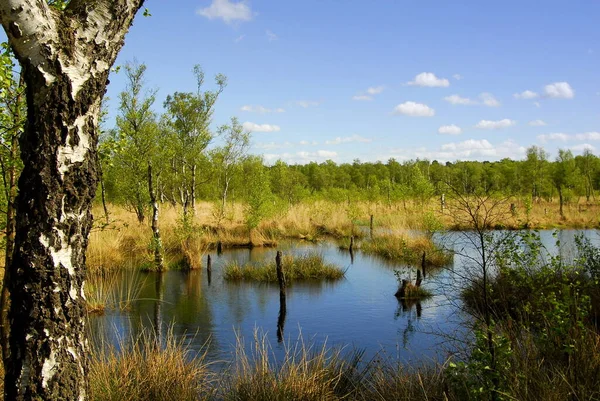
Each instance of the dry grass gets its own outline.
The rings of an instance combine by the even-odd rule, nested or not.
[[[230,379],[224,382],[222,392],[223,399],[234,401],[290,400],[322,401],[342,399],[340,393],[347,396],[353,392],[353,388],[347,384],[348,371],[356,368],[342,359],[339,350],[331,350],[324,345],[318,349],[307,345],[300,339],[295,347],[291,347],[288,343],[283,361],[274,360],[271,347],[265,336],[255,332],[251,355],[247,353],[242,339],[238,335],[238,344],[236,348],[236,360],[229,374]]]
[[[173,400],[192,401],[209,399],[212,391],[211,384],[212,376],[203,355],[192,359],[189,350],[182,341],[176,340],[173,333],[169,331],[163,341],[158,340],[153,333],[144,332],[131,344],[120,343],[118,348],[106,345],[92,353],[89,375],[90,391],[90,400],[139,401],[158,401]]]
[[[427,266],[440,267],[448,265],[452,260],[452,255],[449,251],[441,249],[430,239],[426,237],[418,237],[390,235],[375,236],[372,240],[360,242],[360,250],[366,253],[373,254],[395,261],[415,265],[421,265],[423,252],[426,257],[425,262]]]

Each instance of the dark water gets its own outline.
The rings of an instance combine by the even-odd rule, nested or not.
[[[410,362],[425,363],[443,358],[455,349],[454,339],[464,338],[464,324],[468,317],[461,312],[455,271],[461,271],[466,259],[456,256],[449,267],[429,272],[422,285],[436,295],[418,303],[401,303],[394,297],[398,284],[393,270],[402,269],[404,276],[416,277],[414,269],[355,251],[354,258],[331,242],[314,243],[283,243],[278,249],[288,254],[321,253],[326,260],[347,269],[345,278],[335,282],[295,283],[287,289],[287,308],[283,343],[278,343],[277,328],[279,309],[279,290],[277,285],[225,282],[222,277],[222,266],[233,258],[242,263],[274,258],[276,249],[230,250],[219,256],[212,254],[213,264],[210,284],[206,270],[189,272],[171,271],[161,274],[128,271],[122,274],[136,275],[143,288],[129,311],[108,310],[105,315],[92,317],[90,322],[95,341],[104,340],[112,343],[158,327],[163,336],[170,326],[176,336],[183,339],[195,351],[206,351],[209,359],[215,361],[232,360],[237,332],[247,345],[252,344],[255,331],[264,334],[270,342],[275,357],[281,357],[286,344],[293,344],[301,336],[306,343],[343,347],[349,352],[355,349],[364,350],[366,359],[378,356]],[[595,230],[563,230],[556,233],[547,230],[539,233],[550,252],[570,257],[575,235],[583,234],[597,244],[600,238]],[[446,244],[456,244],[461,234],[456,233],[435,239]]]

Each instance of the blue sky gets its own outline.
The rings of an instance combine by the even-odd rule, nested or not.
[[[139,14],[116,64],[135,59],[146,64],[148,86],[158,89],[157,111],[161,112],[163,99],[174,91],[194,91],[193,64],[201,64],[207,75],[207,89],[212,87],[211,77],[220,72],[228,76],[229,84],[217,103],[213,126],[225,123],[236,115],[252,132],[252,153],[263,154],[268,163],[280,158],[293,164],[330,159],[339,162],[423,158],[434,160],[496,160],[506,157],[520,159],[529,145],[541,145],[554,157],[558,148],[571,148],[577,154],[587,147],[600,153],[600,3],[596,1],[502,1],[306,0],[302,1],[232,0],[149,0],[145,3],[153,16],[146,18]],[[110,76],[111,119],[115,116],[118,94],[124,87],[123,72]]]

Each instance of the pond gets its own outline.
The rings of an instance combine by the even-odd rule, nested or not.
[[[461,312],[455,273],[463,267],[464,259],[456,255],[451,266],[429,272],[422,285],[435,295],[420,302],[401,303],[394,296],[398,286],[393,270],[402,268],[404,276],[416,277],[413,269],[355,251],[353,258],[347,250],[340,250],[335,243],[324,241],[316,244],[304,242],[284,242],[276,249],[241,249],[224,251],[220,256],[212,255],[212,272],[210,280],[206,271],[169,271],[162,274],[127,271],[121,273],[141,282],[141,291],[128,311],[108,310],[103,316],[91,316],[90,326],[94,341],[105,341],[116,344],[122,339],[128,339],[144,331],[159,327],[162,335],[171,329],[176,337],[182,339],[195,351],[207,352],[207,358],[212,361],[228,361],[233,359],[237,335],[243,339],[246,347],[253,342],[254,333],[265,335],[272,347],[273,355],[280,360],[287,345],[292,345],[301,337],[305,343],[344,347],[344,351],[363,350],[367,360],[375,356],[396,359],[406,363],[427,363],[445,358],[457,343],[447,340],[464,338],[464,324],[468,316]],[[287,311],[282,342],[278,342],[279,288],[272,284],[226,282],[222,276],[223,265],[234,259],[241,263],[274,258],[277,249],[286,254],[303,254],[317,252],[323,255],[325,260],[347,269],[345,278],[334,282],[293,283],[287,290]],[[597,245],[600,238],[595,230],[562,230],[555,233],[549,230],[540,232],[541,239],[550,251],[569,257],[576,235],[583,234]],[[451,233],[435,240],[448,244],[454,243],[461,233]]]

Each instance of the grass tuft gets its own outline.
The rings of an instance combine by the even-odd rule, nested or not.
[[[177,340],[170,329],[162,342],[152,333],[145,331],[129,345],[122,343],[117,347],[107,346],[94,350],[91,359],[89,375],[90,393],[90,400],[139,401],[158,401],[171,400],[192,401],[209,399],[211,388],[210,384],[212,376],[204,359],[204,355],[191,359],[189,350],[183,342]]]
[[[380,256],[384,258],[413,265],[420,265],[422,261],[422,256],[425,252],[427,266],[442,267],[448,265],[452,260],[452,255],[449,251],[439,248],[431,239],[424,237],[409,237],[389,235],[385,235],[376,237],[369,241],[364,241],[360,244],[360,248],[363,252]]]
[[[297,256],[288,255],[284,256],[282,261],[283,269],[287,282],[313,280],[335,280],[340,279],[345,276],[345,271],[336,265],[325,262],[323,255],[316,253],[308,253],[303,255]],[[270,262],[263,262],[259,264],[250,264],[242,266],[236,261],[231,262],[224,267],[224,279],[232,281],[244,281],[277,282],[276,265],[274,260]]]

